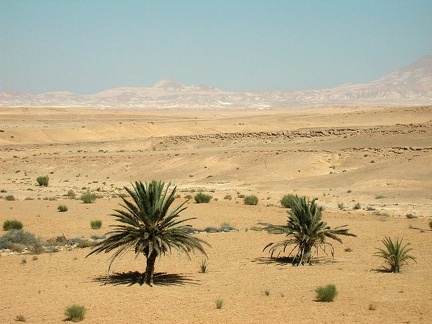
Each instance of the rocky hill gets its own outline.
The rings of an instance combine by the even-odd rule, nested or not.
[[[426,56],[407,66],[389,73],[372,82],[357,84],[346,84],[334,88],[310,90],[286,91],[227,92],[220,89],[205,85],[185,85],[170,79],[161,80],[151,87],[123,87],[111,89],[89,95],[79,95],[68,91],[52,92],[33,95],[15,90],[0,92],[0,106],[6,107],[17,106],[72,107],[119,108],[194,108],[202,109],[209,108],[251,108],[255,109],[278,108],[284,108],[338,104],[386,104],[409,105],[432,105],[432,56]]]

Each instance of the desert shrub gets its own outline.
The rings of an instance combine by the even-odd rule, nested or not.
[[[208,264],[207,259],[203,259],[200,264],[200,272],[202,273],[206,273],[207,271]]]
[[[236,197],[243,199],[245,198],[245,195],[243,194],[238,194],[238,196]]]
[[[100,229],[102,225],[102,221],[100,220],[91,220],[90,224],[92,229]]]
[[[57,209],[58,209],[59,212],[64,212],[68,211],[68,207],[64,205],[59,205]]]
[[[330,284],[324,287],[318,287],[315,291],[317,295],[317,300],[321,302],[332,302],[336,296],[337,294],[336,286],[332,284]]]
[[[232,200],[232,196],[228,194],[224,196],[224,199],[227,200]]]
[[[45,252],[45,250],[43,246],[40,242],[38,242],[34,244],[31,250],[31,253],[34,254],[40,254]]]
[[[431,229],[432,229],[432,220],[430,220],[428,224]]]
[[[64,314],[67,318],[67,320],[74,322],[78,322],[83,320],[86,312],[86,310],[84,306],[82,306],[74,304],[66,308]]]
[[[418,217],[412,214],[406,214],[406,218],[409,219],[413,219],[418,218]]]
[[[7,231],[12,230],[20,230],[23,228],[23,224],[20,221],[16,220],[5,220],[3,224],[3,230]]]
[[[206,232],[209,233],[215,233],[219,232],[219,229],[215,227],[209,226],[211,227],[207,227],[203,230]]]
[[[201,192],[198,192],[194,197],[196,203],[209,203],[212,198],[212,196],[207,194],[205,194]]]
[[[49,181],[49,177],[47,176],[38,176],[36,180],[40,187],[41,186],[48,186]]]
[[[84,240],[80,240],[77,245],[76,247],[79,248],[85,248],[92,247],[96,244],[90,240],[86,240],[88,239]]]
[[[22,244],[27,246],[31,246],[37,243],[38,241],[34,234],[20,230],[9,230],[6,234],[1,237],[7,242]]]
[[[7,195],[3,198],[7,201],[14,201],[17,199],[12,195]]]
[[[249,195],[251,196],[246,196],[244,199],[244,204],[247,205],[257,205],[258,203],[258,197],[257,197],[254,195]]]
[[[338,208],[341,210],[343,210],[345,206],[344,207],[344,203],[338,203]]]
[[[400,267],[407,264],[408,260],[410,259],[416,262],[415,258],[408,254],[412,249],[412,248],[407,247],[411,244],[409,243],[402,245],[403,239],[397,238],[395,243],[389,237],[385,237],[382,241],[385,248],[377,248],[378,251],[374,255],[383,258],[388,265],[390,267],[385,270],[395,273],[400,273]]]
[[[215,301],[216,309],[221,309],[223,305],[223,301],[222,299],[218,299]]]
[[[264,292],[265,295],[268,296],[270,295],[270,290],[268,289],[267,288]]]
[[[236,230],[234,227],[227,223],[222,223],[220,227],[219,226],[219,231],[222,232],[228,232]]]
[[[67,193],[67,195],[69,199],[74,199],[76,198],[76,194],[73,190],[69,190]]]
[[[87,193],[82,194],[80,199],[85,203],[88,204],[88,203],[92,203],[96,200],[97,196],[94,194],[89,192],[85,192]]]
[[[22,315],[18,315],[15,317],[15,321],[20,322],[26,322],[26,318]]]
[[[358,203],[352,208],[355,210],[361,209],[361,207],[360,203]]]
[[[280,202],[283,207],[287,208],[291,208],[293,204],[293,202],[296,197],[296,196],[292,194],[288,194],[283,196]]]

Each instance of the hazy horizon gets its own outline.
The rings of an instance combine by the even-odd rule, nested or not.
[[[330,88],[346,83],[358,83],[369,82],[432,53],[432,1],[271,1],[181,1],[60,1],[47,0],[23,1],[1,0],[0,5],[0,17],[2,24],[0,31],[0,91],[13,89],[34,94],[46,92],[69,91],[79,94],[90,94],[117,87],[150,87],[160,80],[170,78],[187,85],[204,84],[227,91],[292,90]]]

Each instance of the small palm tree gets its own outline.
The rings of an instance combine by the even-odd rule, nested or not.
[[[395,244],[390,237],[385,237],[382,241],[386,249],[378,248],[377,247],[377,251],[374,256],[383,257],[390,267],[389,271],[395,273],[400,273],[400,266],[407,264],[408,260],[410,259],[416,262],[415,258],[408,254],[413,249],[408,247],[410,243],[405,244],[407,245],[402,246],[403,239],[397,238]]]
[[[293,260],[293,265],[299,266],[305,262],[311,264],[312,256],[312,247],[319,248],[325,251],[326,245],[330,246],[332,255],[334,255],[334,250],[332,245],[326,241],[327,237],[342,243],[342,240],[338,237],[339,235],[352,236],[357,236],[348,232],[347,225],[339,226],[333,229],[329,227],[326,223],[322,221],[322,209],[316,205],[315,200],[310,200],[305,197],[294,196],[291,201],[291,210],[288,211],[288,221],[287,225],[277,225],[262,223],[265,227],[262,229],[273,234],[286,234],[286,239],[280,242],[270,243],[263,249],[265,250],[268,248],[272,258],[276,250],[280,250],[279,254],[286,251],[288,245],[295,245],[288,256],[290,256],[295,249],[298,251]]]
[[[106,234],[107,238],[96,245],[88,255],[111,251],[117,249],[110,259],[110,266],[115,259],[133,248],[137,257],[141,253],[146,257],[147,263],[146,270],[142,278],[145,283],[151,286],[153,282],[155,263],[156,258],[169,253],[174,249],[189,256],[189,252],[196,250],[206,255],[202,244],[209,245],[204,241],[190,234],[189,226],[183,225],[183,223],[194,218],[178,220],[179,213],[186,209],[185,202],[170,211],[168,211],[175,198],[176,187],[169,193],[170,184],[153,181],[149,183],[135,182],[133,189],[125,188],[132,199],[132,202],[122,197],[124,210],[115,210],[116,214],[112,214],[120,224],[111,226],[114,230]]]

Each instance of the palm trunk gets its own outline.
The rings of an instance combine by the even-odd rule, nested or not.
[[[147,262],[144,281],[147,285],[151,286],[153,285],[154,271],[157,254],[154,250],[147,258]]]
[[[311,264],[311,256],[312,246],[311,246],[308,244],[304,244],[298,255],[296,262],[293,264],[297,266],[304,265],[305,261],[309,264]]]
[[[303,262],[301,263],[308,262],[306,263],[311,264],[312,250],[312,245],[311,247],[308,243],[305,247],[305,249],[303,257]]]

